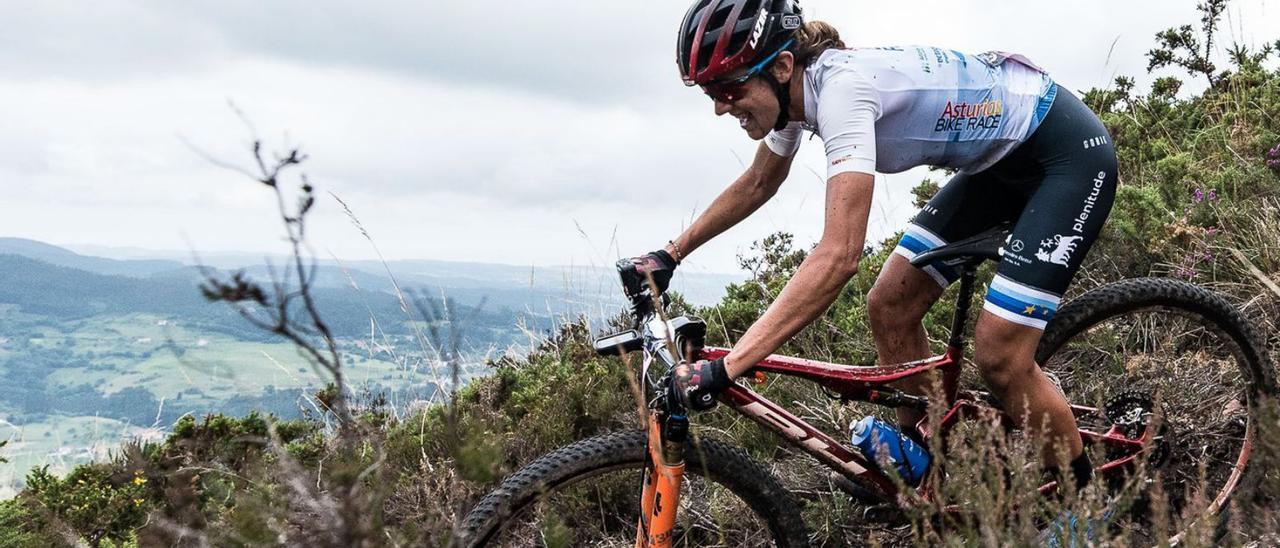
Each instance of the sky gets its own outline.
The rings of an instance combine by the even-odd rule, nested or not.
[[[0,0],[0,235],[56,243],[174,250],[276,252],[284,250],[274,200],[266,188],[208,159],[250,168],[250,142],[259,137],[268,151],[299,147],[309,156],[302,169],[320,194],[309,233],[320,255],[344,258],[430,259],[532,265],[603,265],[665,245],[741,172],[757,147],[730,117],[717,118],[707,97],[681,84],[674,62],[674,35],[686,1],[621,2],[600,0],[351,2],[325,0],[52,2],[45,0]],[[1073,91],[1105,86],[1120,74],[1148,82],[1145,53],[1160,29],[1198,21],[1194,0],[897,1],[804,0],[805,16],[834,23],[849,45],[925,44],[975,53],[995,49],[1023,53]],[[821,236],[824,162],[818,141],[807,141],[780,193],[754,216],[691,255],[682,270],[732,273],[751,242],[777,231],[792,232],[803,246]],[[1237,0],[1230,5],[1219,43],[1237,41],[1256,46],[1280,38],[1280,0]],[[870,231],[874,240],[896,232],[913,212],[909,190],[930,173],[920,169],[878,178]],[[373,241],[356,229],[333,196],[347,203]]]

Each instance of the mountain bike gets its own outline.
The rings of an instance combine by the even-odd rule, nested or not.
[[[1091,290],[1062,306],[1042,336],[1035,360],[1062,388],[1078,421],[1081,439],[1092,453],[1106,456],[1095,468],[1095,478],[1117,484],[1125,481],[1160,482],[1169,494],[1164,505],[1194,514],[1183,525],[1221,519],[1229,499],[1251,497],[1264,471],[1249,460],[1259,433],[1262,404],[1277,394],[1274,369],[1256,332],[1240,311],[1219,295],[1195,284],[1164,278],[1123,279]],[[459,524],[463,546],[523,546],[553,544],[556,537],[575,545],[658,547],[678,546],[807,546],[811,539],[797,498],[769,468],[738,447],[712,436],[691,436],[689,415],[671,391],[670,370],[683,360],[712,359],[728,354],[727,348],[705,346],[706,323],[690,316],[664,317],[664,302],[645,292],[632,296],[633,329],[599,338],[594,346],[600,355],[640,352],[639,382],[647,405],[644,429],[606,434],[579,441],[534,460],[483,498]],[[941,417],[917,426],[924,441],[950,435],[961,424],[976,417],[1007,416],[991,393],[960,387],[969,311],[979,264],[999,258],[1009,229],[1002,227],[920,254],[911,261],[918,266],[940,259],[961,268],[960,286],[946,351],[938,356],[903,364],[858,366],[771,355],[718,397],[723,406],[750,419],[859,489],[861,496],[894,508],[925,503],[948,476],[935,472],[913,489],[889,467],[883,467],[748,387],[773,373],[813,382],[839,400],[924,410],[941,405]],[[941,395],[919,396],[892,388],[890,382],[933,371],[940,372]],[[1149,532],[1141,516],[1116,526]],[[1057,483],[1049,480],[1038,488],[1045,495],[1057,491]],[[934,462],[947,462],[943,453]]]

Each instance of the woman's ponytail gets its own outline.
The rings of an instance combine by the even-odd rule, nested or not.
[[[846,47],[836,28],[826,22],[814,20],[808,22],[794,33],[794,43],[786,50],[791,52],[795,58],[796,65],[801,67],[806,66],[828,49],[842,49]]]

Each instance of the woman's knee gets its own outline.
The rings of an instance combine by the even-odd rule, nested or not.
[[[1006,389],[1017,384],[1030,373],[1029,369],[1035,366],[1034,362],[1024,362],[1017,359],[1012,353],[999,349],[993,349],[979,350],[983,347],[975,347],[974,362],[987,385],[997,394],[1003,393]]]
[[[926,312],[941,294],[941,289],[931,277],[912,266],[901,256],[893,254],[867,295],[868,317],[874,332],[899,329],[919,324]]]
[[[975,335],[973,360],[987,384],[998,394],[1007,388],[1022,382],[1028,377],[1036,374],[1038,366],[1034,360],[1034,353],[1041,334],[1039,330],[1015,324],[995,317],[984,311],[978,323]]]

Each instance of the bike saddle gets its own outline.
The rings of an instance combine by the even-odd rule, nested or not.
[[[919,254],[910,260],[911,265],[919,267],[935,261],[942,261],[955,265],[975,265],[985,260],[998,261],[1002,255],[1003,251],[1002,247],[1007,240],[1012,227],[1008,224],[1002,224],[971,237],[947,244]]]

